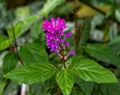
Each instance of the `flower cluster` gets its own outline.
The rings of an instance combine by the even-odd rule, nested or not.
[[[46,19],[43,23],[43,30],[48,32],[46,32],[47,45],[51,52],[56,52],[59,56],[63,56],[63,52],[65,51],[66,47],[68,47],[70,45],[69,42],[65,41],[67,38],[67,37],[72,36],[72,33],[70,32],[64,33],[63,30],[67,27],[65,23],[65,20],[60,18],[59,16],[56,20],[53,18],[51,18],[51,22],[47,20]],[[73,51],[70,51],[68,54],[67,52],[67,56],[71,54],[75,55],[75,51],[71,50]]]

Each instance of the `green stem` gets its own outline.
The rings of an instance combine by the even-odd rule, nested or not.
[[[24,64],[20,56],[17,43],[16,37],[13,25],[10,27],[12,27],[13,37],[15,45],[16,53],[21,64],[24,65]]]

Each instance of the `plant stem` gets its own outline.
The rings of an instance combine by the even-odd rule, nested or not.
[[[66,69],[65,61],[65,57],[63,55],[62,62],[62,63],[65,69]]]
[[[79,1],[88,6],[100,13],[104,15],[106,15],[106,13],[105,13],[99,9],[89,3],[84,0],[79,0]]]
[[[75,39],[76,49],[77,52],[78,48],[78,47],[80,39],[80,29],[79,20],[78,22],[77,18],[75,14],[76,14],[76,9],[78,1],[79,0],[74,0],[74,9],[73,10],[74,14],[75,26],[75,30],[76,28],[75,33]]]
[[[12,28],[13,35],[14,43],[15,45],[16,53],[21,64],[24,65],[24,64],[20,56],[17,43],[16,37],[13,25],[11,26]]]

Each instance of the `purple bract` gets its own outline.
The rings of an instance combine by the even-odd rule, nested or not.
[[[65,41],[67,38],[67,37],[72,36],[72,33],[70,32],[64,33],[63,30],[67,27],[65,23],[65,20],[60,18],[59,16],[55,21],[55,18],[51,18],[51,22],[47,20],[46,19],[43,23],[43,30],[48,32],[46,32],[47,45],[51,52],[55,52],[60,56],[62,56],[63,51],[65,51],[66,47],[68,47],[70,45],[69,42]],[[65,55],[70,55],[71,54],[75,55],[75,51],[71,50],[68,54]]]

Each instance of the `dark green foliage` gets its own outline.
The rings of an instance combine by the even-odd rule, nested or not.
[[[25,63],[25,64],[36,63],[48,63],[48,56],[44,48],[40,45],[33,43],[29,43],[27,44],[26,44],[20,48],[20,55],[22,59]]]
[[[7,54],[6,54],[3,60],[3,73],[5,74],[12,70],[16,67],[18,60],[18,58],[16,54],[14,53],[9,53]]]
[[[120,75],[119,69],[120,71],[120,27],[120,0],[32,0],[32,4],[30,0],[13,0],[8,5],[9,0],[0,0],[0,95],[11,95],[16,92],[16,94],[21,87],[21,84],[25,83],[28,87],[27,91],[27,95],[119,95],[120,91],[120,85],[119,81]],[[43,30],[42,25],[44,20],[49,20],[53,17],[56,18],[58,17],[66,19],[67,27],[64,31],[65,32],[71,31],[74,36],[66,38],[69,43],[70,41],[70,45],[64,53],[65,53],[71,50],[75,50],[77,55],[70,55],[67,60],[60,56],[55,53],[50,52],[46,44],[46,39],[45,37],[46,31]],[[60,59],[64,59],[65,63],[64,62]]]

